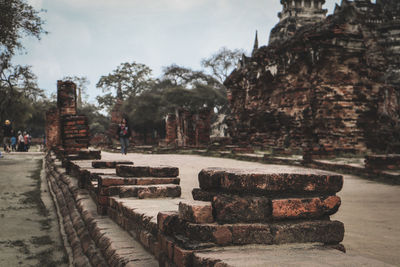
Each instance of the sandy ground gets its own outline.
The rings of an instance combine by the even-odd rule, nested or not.
[[[35,153],[15,153],[11,154],[5,154],[4,158],[0,158],[0,260],[0,266],[67,266],[68,259],[65,253],[53,204],[49,194],[47,184],[44,179],[42,165],[43,154]]]
[[[381,261],[385,263],[400,266],[400,186],[392,186],[369,181],[354,176],[344,175],[345,181],[343,190],[338,194],[342,199],[342,205],[339,211],[332,219],[343,221],[346,230],[344,242],[348,255],[361,256]],[[102,159],[111,159],[115,160],[120,159],[131,160],[137,165],[167,165],[179,167],[183,198],[192,198],[191,193],[192,188],[198,187],[198,182],[197,175],[201,169],[209,167],[247,168],[265,168],[279,172],[287,172],[299,170],[301,168],[296,167],[277,165],[272,165],[228,159],[205,157],[193,155],[160,155],[132,154],[125,155],[102,152]]]

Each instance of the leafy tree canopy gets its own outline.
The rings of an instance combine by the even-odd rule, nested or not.
[[[46,33],[43,28],[44,21],[39,16],[39,11],[36,10],[24,0],[0,0],[0,117],[1,123],[6,119],[12,120],[14,127],[30,130],[29,129],[37,126],[36,132],[44,130],[44,108],[48,106],[48,101],[44,95],[43,90],[39,89],[37,85],[36,77],[32,72],[30,66],[11,65],[11,59],[19,49],[23,51],[22,38],[26,36],[31,36],[40,39],[41,35]]]
[[[124,99],[129,96],[133,96],[138,95],[144,91],[150,88],[152,81],[151,76],[152,70],[148,67],[146,65],[134,62],[130,63],[125,62],[120,65],[111,73],[105,76],[101,76],[101,77],[96,86],[97,88],[101,88],[103,92],[115,91],[118,98]]]
[[[0,0],[0,54],[2,63],[8,62],[11,56],[15,54],[16,50],[23,48],[21,40],[24,36],[32,36],[40,39],[41,34],[46,33],[43,28],[44,21],[39,16],[39,12],[32,7],[24,0]]]

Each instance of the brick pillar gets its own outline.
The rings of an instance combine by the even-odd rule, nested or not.
[[[76,98],[77,100],[76,91],[76,85],[72,82],[68,81],[64,82],[60,80],[58,81],[57,82],[57,105],[59,109],[60,113],[61,116],[72,115],[76,115],[77,113],[77,103]]]
[[[196,140],[196,146],[201,146],[208,145],[210,142],[211,122],[211,117],[212,111],[208,109],[202,109],[197,116],[196,125],[195,124]]]
[[[61,128],[60,117],[58,108],[53,108],[46,112],[46,145],[47,149],[49,149],[60,146],[61,144]]]
[[[123,115],[121,111],[122,104],[122,100],[118,98],[116,103],[111,111],[111,123],[110,127],[108,131],[108,135],[110,139],[111,140],[117,138],[115,137],[116,135],[118,126],[121,121],[123,117]]]
[[[168,114],[166,120],[166,137],[165,139],[167,144],[174,144],[177,138],[177,119],[175,114]]]

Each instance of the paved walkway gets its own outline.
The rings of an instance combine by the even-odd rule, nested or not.
[[[345,181],[343,190],[338,194],[342,199],[342,205],[339,211],[332,219],[343,221],[346,230],[344,242],[343,243],[347,249],[347,254],[356,257],[362,256],[371,259],[371,263],[375,260],[388,264],[400,266],[400,223],[400,186],[391,186],[368,181],[354,176],[344,175]],[[125,155],[102,152],[102,159],[107,160],[131,160],[137,165],[167,165],[179,167],[182,190],[182,198],[192,199],[191,190],[198,186],[197,175],[202,168],[213,167],[242,168],[248,169],[261,168],[266,168],[278,172],[286,172],[295,171],[303,168],[288,166],[276,165],[272,165],[228,159],[205,157],[193,155],[165,155],[131,154]]]
[[[64,250],[57,219],[49,193],[46,181],[43,176],[42,164],[43,154],[39,153],[15,153],[11,154],[5,154],[4,158],[0,158],[0,260],[0,266],[67,266],[68,259]]]

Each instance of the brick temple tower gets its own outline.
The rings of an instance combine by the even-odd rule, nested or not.
[[[305,25],[322,21],[326,18],[327,9],[323,9],[323,5],[325,4],[325,0],[280,0],[283,7],[282,12],[277,13],[280,20],[278,24],[273,28],[270,34],[269,44],[284,41],[291,37],[299,28]]]

